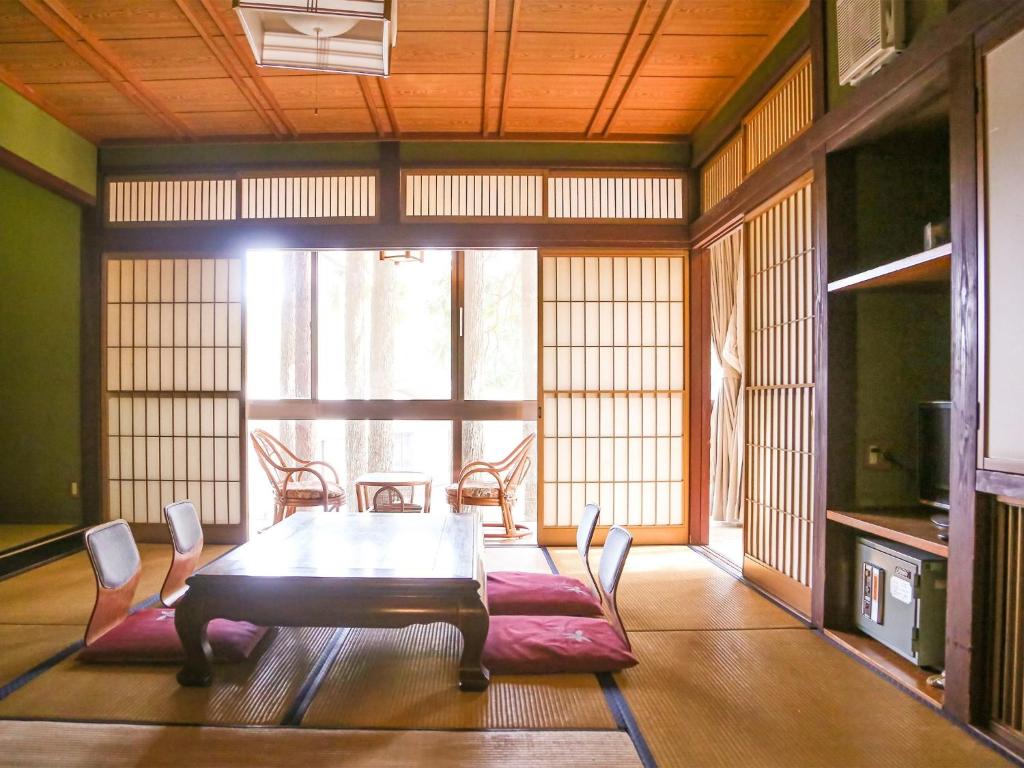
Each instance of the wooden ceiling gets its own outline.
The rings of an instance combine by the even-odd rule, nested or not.
[[[0,0],[0,80],[92,140],[231,137],[422,136],[595,139],[614,138],[673,140],[691,133],[742,81],[806,6],[808,0],[400,0],[398,45],[393,51],[392,76],[384,79],[257,68],[229,0]]]

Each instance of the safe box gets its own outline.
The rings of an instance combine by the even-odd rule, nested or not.
[[[947,562],[945,558],[893,542],[867,537],[857,537],[856,544],[854,623],[863,632],[919,666],[940,670],[944,668]]]

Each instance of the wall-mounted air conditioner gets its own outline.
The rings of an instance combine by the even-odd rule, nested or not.
[[[904,48],[904,0],[836,0],[839,81],[841,85],[857,85],[876,72]]]

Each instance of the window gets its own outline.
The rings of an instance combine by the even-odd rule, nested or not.
[[[259,251],[249,253],[246,273],[248,343],[247,376],[247,394],[250,399],[278,399],[309,398],[312,392],[310,346],[311,322],[311,253],[302,251]]]
[[[447,399],[451,397],[451,311],[452,253],[448,251],[421,251],[422,263],[398,264],[380,260],[378,252],[334,252],[318,252],[318,345],[319,397],[325,399]]]
[[[465,350],[465,394],[467,399],[502,400],[535,399],[537,382],[537,253],[531,250],[516,251],[467,251],[465,255],[465,299],[464,322]]]
[[[300,455],[326,460],[338,469],[354,510],[354,480],[369,471],[410,470],[426,472],[434,478],[432,509],[446,509],[445,489],[466,461],[502,458],[536,427],[537,347],[537,252],[532,250],[420,251],[421,261],[398,263],[381,260],[378,251],[251,251],[247,257],[248,407],[250,429],[263,428],[279,437]],[[269,484],[252,456],[249,465],[249,513],[253,531],[268,526],[273,512]],[[536,457],[517,498],[516,517],[528,521],[536,518]]]

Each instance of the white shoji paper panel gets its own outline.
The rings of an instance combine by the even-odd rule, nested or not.
[[[568,175],[552,175],[548,180],[548,216],[557,219],[618,219],[683,220],[685,216],[683,177],[576,176]]]
[[[196,504],[204,525],[238,525],[241,518],[241,431],[240,396],[242,385],[242,265],[239,259],[111,259],[107,259],[106,290],[106,347],[108,515],[111,519],[122,518],[135,523],[161,523],[164,504],[189,497]]]
[[[112,224],[133,223],[212,221],[232,220],[236,218],[236,181],[232,179],[195,179],[149,180],[139,180],[108,181],[107,221]]]
[[[162,523],[162,507],[176,500],[190,499],[195,503],[203,523],[236,525],[241,522],[240,431],[240,399],[235,397],[192,397],[170,396],[131,397],[110,396],[107,400],[107,466],[109,511],[111,519],[118,518],[137,523]]]
[[[107,266],[106,330],[106,388],[110,391],[168,391],[183,392],[240,391],[242,363],[241,261],[237,259],[154,259],[142,260],[108,259]]]
[[[748,221],[745,232],[748,297],[747,342],[745,505],[745,553],[808,588],[811,580],[813,455],[814,323],[814,254],[811,237],[811,189],[810,182]]]
[[[343,175],[267,176],[243,178],[241,182],[241,214],[243,219],[325,218],[375,218],[377,213],[377,180],[375,174],[359,173]]]
[[[543,217],[543,176],[539,174],[485,174],[408,172],[405,176],[405,216],[411,218],[498,218]]]
[[[684,521],[685,324],[684,320],[685,264],[683,256],[565,256],[545,256],[542,263],[542,289],[543,525],[550,527],[575,527],[586,503],[595,501],[601,504],[604,523],[637,526],[681,525]]]

